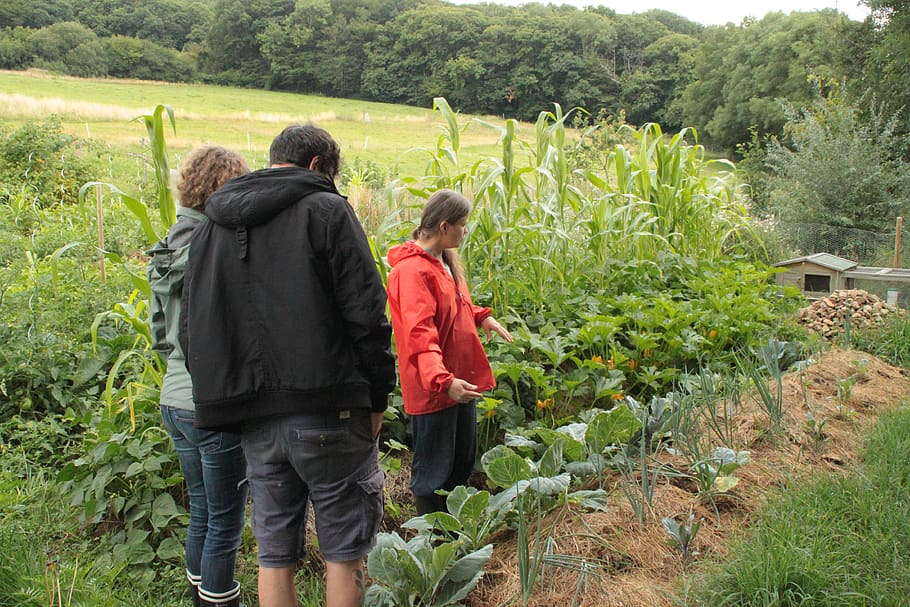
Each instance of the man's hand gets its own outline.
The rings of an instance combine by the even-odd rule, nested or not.
[[[374,440],[378,438],[382,428],[384,417],[384,412],[371,412],[371,422],[372,436]]]
[[[447,392],[448,396],[454,401],[460,403],[466,403],[476,398],[480,398],[482,394],[476,391],[477,386],[461,379],[454,379]]]

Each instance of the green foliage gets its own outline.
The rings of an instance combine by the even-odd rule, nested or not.
[[[694,514],[690,513],[686,523],[681,523],[674,517],[665,517],[661,521],[665,531],[669,537],[669,541],[680,550],[680,555],[684,564],[688,563],[696,554],[692,548],[692,543],[695,539],[697,535],[703,519],[699,518],[696,522]]]
[[[884,360],[892,365],[904,368],[910,368],[910,319],[907,315],[889,314],[881,325],[857,328],[852,332],[851,342],[854,348],[873,355]]]
[[[862,32],[862,42],[856,45],[866,50],[868,58],[862,80],[854,84],[862,92],[871,89],[887,114],[896,116],[899,121],[898,132],[903,134],[901,156],[906,160],[910,160],[910,141],[907,137],[910,132],[910,114],[906,110],[906,101],[910,95],[910,86],[903,70],[910,60],[910,9],[905,0],[866,0],[864,3],[871,8],[873,18],[869,20],[866,31]]]
[[[32,55],[29,40],[32,31],[23,27],[16,27],[14,28],[6,28],[0,32],[0,68],[17,70],[24,69],[29,66],[32,60]]]
[[[628,442],[641,431],[642,424],[629,407],[622,403],[608,411],[597,409],[588,410],[577,420],[555,429],[540,427],[524,429],[516,429],[505,437],[505,445],[518,449],[524,453],[529,451],[542,462],[545,456],[551,458],[550,466],[560,470],[562,465],[575,477],[583,479],[596,475],[603,481],[602,474],[607,464],[606,456]],[[560,458],[555,462],[551,462],[557,453]]]
[[[123,36],[113,36],[102,40],[106,50],[108,74],[112,77],[184,82],[193,80],[196,73],[195,61],[188,55],[148,40]]]
[[[456,546],[460,554],[475,551],[497,532],[507,526],[514,527],[518,535],[520,576],[522,588],[522,602],[526,603],[544,567],[570,567],[583,571],[585,579],[593,573],[592,564],[568,555],[554,554],[542,524],[543,516],[552,509],[570,503],[601,510],[606,510],[606,493],[602,490],[569,491],[571,476],[568,472],[564,452],[571,452],[570,459],[579,460],[586,458],[586,447],[584,442],[585,427],[594,451],[601,442],[617,440],[634,431],[621,421],[622,411],[599,418],[594,415],[590,426],[578,424],[556,431],[538,429],[536,433],[545,440],[546,444],[515,436],[509,439],[512,445],[536,455],[540,459],[523,457],[507,446],[500,445],[483,454],[481,461],[489,484],[502,490],[494,495],[468,487],[457,487],[447,495],[446,505],[448,512],[431,513],[408,521],[404,526],[419,532],[417,537],[434,546],[447,545]],[[401,581],[401,592],[414,592],[414,581]],[[532,516],[537,518],[533,542],[530,537]],[[383,596],[391,596],[387,589],[374,591]],[[397,600],[406,600],[400,593]]]
[[[827,80],[851,79],[851,90],[875,87],[892,112],[902,104],[901,57],[906,56],[904,10],[893,10],[888,2],[875,2],[880,29],[847,20],[834,11],[779,14],[733,26],[707,28],[665,10],[625,15],[614,11],[541,4],[532,10],[495,5],[450,6],[416,0],[359,2],[271,0],[171,0],[39,1],[9,0],[0,10],[0,22],[12,28],[0,36],[0,65],[18,70],[32,65],[74,74],[203,81],[426,107],[434,97],[445,95],[458,111],[531,120],[553,103],[616,115],[623,109],[634,124],[658,122],[669,130],[692,124],[728,150],[746,139],[751,125],[772,133],[784,123],[777,97],[803,106],[810,98],[809,71]],[[19,40],[24,29],[37,38],[24,49]]]
[[[97,269],[97,250],[86,244],[96,237],[95,218],[88,215],[83,207],[53,202],[44,203],[27,180],[17,191],[0,202],[0,309],[3,313],[0,329],[4,347],[0,352],[0,421],[18,413],[27,420],[62,413],[69,407],[81,413],[93,405],[103,385],[106,368],[126,345],[116,331],[103,331],[100,342],[92,346],[85,322],[109,302],[124,285],[123,276],[112,276],[108,282],[101,282]],[[13,150],[16,142],[39,144],[55,135],[42,133],[34,124],[21,126],[20,136],[7,141],[8,151]],[[118,238],[128,241],[133,237],[127,229],[108,241],[113,249],[119,247]],[[35,179],[39,179],[40,171],[34,170]]]
[[[0,7],[0,22],[11,27],[21,27],[38,28],[47,26],[57,22],[72,20],[72,9],[69,2],[65,0],[43,0],[39,2],[28,0],[9,0]]]
[[[46,596],[37,582],[42,579],[43,571],[39,568],[40,558],[31,542],[20,532],[5,527],[0,527],[0,551],[5,557],[0,565],[0,607],[43,607],[46,603]]]
[[[91,542],[80,540],[80,532],[70,516],[71,512],[37,457],[33,462],[24,439],[19,445],[3,444],[0,437],[0,452],[4,465],[0,470],[0,556],[0,604],[4,607],[35,607],[53,605],[80,607],[112,607],[123,604],[113,583],[119,568],[96,565],[90,555]],[[0,432],[1,437],[11,425],[2,424]]]
[[[539,111],[555,101],[566,106],[582,106],[595,113],[603,109],[615,114],[624,103],[632,105],[637,117],[649,111],[644,121],[667,118],[663,112],[688,79],[688,55],[702,27],[667,12],[659,19],[641,15],[618,15],[611,11],[581,11],[568,7],[537,6],[532,11],[500,6],[445,6],[415,1],[350,4],[324,1],[240,3],[224,0],[217,5],[201,56],[204,68],[218,81],[319,94],[371,99],[422,106],[444,94],[455,107],[463,111],[533,120]]]
[[[376,546],[368,555],[368,572],[375,582],[366,590],[365,605],[372,607],[455,607],[463,604],[464,599],[482,577],[484,566],[492,555],[493,546],[489,544],[479,549],[465,553],[459,550],[459,544],[454,542],[435,545],[430,535],[418,535],[406,542],[396,533],[379,533]]]
[[[173,521],[186,519],[186,511],[174,498],[183,487],[179,464],[166,432],[160,426],[157,401],[165,365],[158,355],[150,350],[151,340],[148,324],[148,298],[150,291],[145,277],[131,276],[137,287],[126,301],[114,304],[109,311],[98,313],[91,327],[93,345],[104,344],[104,332],[115,331],[129,340],[108,367],[104,395],[105,406],[101,412],[91,411],[77,420],[86,428],[83,435],[85,455],[67,464],[57,476],[62,490],[71,496],[71,505],[79,507],[81,521],[96,524],[106,519],[112,528],[108,536],[110,562],[128,566],[132,575],[155,574],[150,564],[182,556],[182,545],[171,529]],[[170,190],[163,116],[166,111],[174,127],[173,110],[160,104],[151,115],[140,117],[147,131],[154,165],[160,221],[167,227],[175,221],[175,206]],[[146,232],[147,242],[152,243],[158,239],[145,203],[122,192],[114,186],[110,186]],[[82,190],[83,195],[88,188],[101,184],[89,183]]]
[[[269,24],[289,14],[296,4],[291,0],[255,0],[251,2],[242,2],[238,0],[219,0],[215,3],[213,18],[206,33],[204,51],[200,57],[203,67],[210,73],[216,76],[217,81],[224,84],[264,87],[269,81],[268,62],[262,52],[263,37]]]
[[[60,22],[38,30],[31,35],[30,42],[34,54],[40,65],[49,65],[69,63],[69,53],[79,53],[85,49],[93,48],[97,41],[97,36],[92,30],[77,22]],[[75,74],[83,76],[89,76],[104,75],[98,70],[103,65],[102,61],[93,71],[89,65],[81,66],[89,69],[89,73]]]
[[[109,528],[107,560],[125,567],[133,567],[132,575],[141,575],[144,567],[149,567],[156,561],[165,561],[182,557],[182,544],[175,535],[174,523],[188,520],[181,493],[183,484],[176,455],[171,448],[169,437],[160,425],[156,402],[144,395],[133,395],[130,407],[105,407],[99,412],[92,412],[77,420],[85,429],[83,436],[85,454],[63,466],[57,477],[61,492],[69,497],[71,505],[80,509],[80,521],[93,525],[105,522]]]
[[[785,120],[783,106],[777,99],[785,99],[799,108],[808,105],[818,94],[810,76],[821,78],[823,82],[837,82],[857,76],[859,71],[853,60],[852,36],[862,28],[860,23],[849,21],[832,9],[816,12],[770,13],[760,20],[706,30],[700,46],[694,54],[693,77],[676,104],[684,124],[693,125],[717,147],[731,151],[739,144],[749,140],[750,129],[757,128],[760,135],[781,133]]]
[[[663,442],[657,442],[656,450],[652,450],[651,442],[644,431],[636,437],[630,437],[629,441],[618,450],[614,450],[608,462],[610,467],[620,474],[621,481],[619,488],[633,510],[639,523],[644,523],[653,513],[653,505],[658,484],[674,472],[657,460],[656,455],[666,447]],[[638,407],[633,418],[638,422],[638,427],[644,430],[648,427],[652,407]]]
[[[710,497],[714,495],[728,492],[738,484],[739,479],[731,474],[736,470],[750,461],[750,451],[738,451],[725,447],[717,447],[709,458],[698,460],[690,466],[690,470],[698,484],[700,496]]]
[[[77,453],[78,437],[73,435],[71,425],[61,414],[46,414],[38,419],[32,419],[16,414],[0,423],[0,451],[8,468],[22,471],[41,468],[46,469],[58,468]]]
[[[729,359],[735,346],[759,343],[776,328],[778,312],[792,307],[792,299],[780,297],[768,268],[729,254],[752,236],[751,226],[732,189],[732,164],[705,160],[703,148],[688,143],[689,131],[665,138],[657,125],[614,128],[629,145],[611,138],[589,140],[588,147],[578,154],[566,135],[566,116],[558,106],[540,115],[532,142],[522,141],[512,120],[500,130],[501,156],[467,166],[462,159],[462,142],[470,125],[463,125],[444,98],[434,102],[445,123],[435,148],[422,150],[429,158],[426,179],[403,179],[386,189],[400,200],[387,229],[383,225],[372,239],[378,255],[408,232],[411,197],[423,198],[441,186],[472,191],[475,205],[468,240],[461,250],[475,300],[492,306],[517,338],[511,345],[494,339],[487,348],[500,387],[482,404],[481,435],[487,443],[526,418],[557,427],[586,407],[606,407],[628,393],[647,402],[653,396],[666,393],[687,369],[697,368],[702,357]],[[575,168],[574,162],[602,157],[601,170]],[[591,144],[610,140],[613,147],[601,156]]]
[[[0,562],[0,607],[43,607],[48,605],[64,607],[89,606],[110,607],[120,603],[101,588],[97,578],[103,578],[103,573],[92,563],[80,563],[69,558],[63,559],[45,552],[32,534],[18,525],[0,525],[0,552],[4,557]]]
[[[429,513],[406,522],[403,527],[413,529],[420,533],[441,534],[445,539],[459,541],[466,551],[474,551],[486,545],[491,537],[507,525],[507,515],[513,507],[513,500],[501,499],[492,500],[489,492],[470,487],[459,486],[452,490],[446,497],[447,512],[439,512]]]
[[[785,132],[790,143],[773,140],[767,148],[766,162],[772,174],[768,184],[770,208],[786,226],[817,222],[824,218],[824,224],[883,232],[892,230],[896,216],[906,216],[910,210],[910,165],[899,157],[902,140],[895,131],[898,125],[895,115],[889,116],[874,106],[867,110],[833,96],[816,102],[810,108],[800,111],[791,106],[788,110]]]
[[[821,605],[896,605],[906,602],[905,575],[909,565],[907,555],[899,548],[910,542],[910,527],[906,523],[910,508],[903,497],[908,487],[910,454],[910,415],[906,408],[882,416],[864,452],[862,469],[847,478],[818,480],[777,495],[759,515],[748,537],[739,538],[730,549],[728,562],[716,564],[697,578],[691,604],[716,606]]]
[[[73,204],[77,202],[79,189],[82,184],[95,178],[100,171],[98,159],[100,150],[90,142],[65,133],[58,118],[50,118],[40,122],[28,122],[15,129],[3,129],[0,133],[0,200],[5,199],[10,204],[14,203],[9,200],[21,196],[34,197],[35,204],[42,207],[58,204]]]
[[[149,39],[120,35],[101,37],[83,24],[75,22],[60,22],[37,29],[21,27],[0,30],[0,69],[23,69],[34,67],[81,77],[111,76],[116,77],[161,80],[176,82],[192,80],[196,74],[196,62],[193,56]]]
[[[100,3],[90,0],[71,0],[70,4],[78,21],[89,27],[99,36],[122,36],[142,39],[160,46],[180,50],[192,44],[201,42],[212,15],[212,3],[202,0],[148,0],[141,3],[126,1],[110,0]]]

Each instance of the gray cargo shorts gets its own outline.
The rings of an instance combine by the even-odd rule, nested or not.
[[[252,529],[259,546],[258,559],[260,566],[274,568],[293,567],[305,553],[308,500],[313,504],[317,536],[322,555],[327,562],[345,562],[363,557],[373,548],[383,515],[383,474],[379,467],[377,442],[372,438],[369,410],[352,410],[325,414],[310,414],[269,418],[245,424],[242,431],[242,445],[247,458],[247,473],[252,504]]]

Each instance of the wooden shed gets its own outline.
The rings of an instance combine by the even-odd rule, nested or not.
[[[775,267],[783,267],[786,271],[777,275],[777,283],[784,285],[792,285],[796,286],[809,297],[826,297],[836,290],[849,288],[847,273],[859,265],[855,262],[827,253],[818,253],[776,263]]]

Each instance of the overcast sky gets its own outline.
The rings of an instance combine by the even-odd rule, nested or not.
[[[589,6],[606,6],[621,14],[639,13],[652,9],[661,9],[670,11],[705,25],[717,25],[729,22],[740,23],[744,17],[751,16],[759,18],[772,11],[781,11],[785,13],[796,11],[811,11],[826,8],[835,8],[856,20],[862,21],[869,13],[868,6],[860,5],[858,0],[656,0],[537,0],[542,3],[567,4],[580,7]],[[497,4],[514,5],[526,4],[529,0],[491,0]],[[483,0],[448,0],[457,4],[477,3]]]

